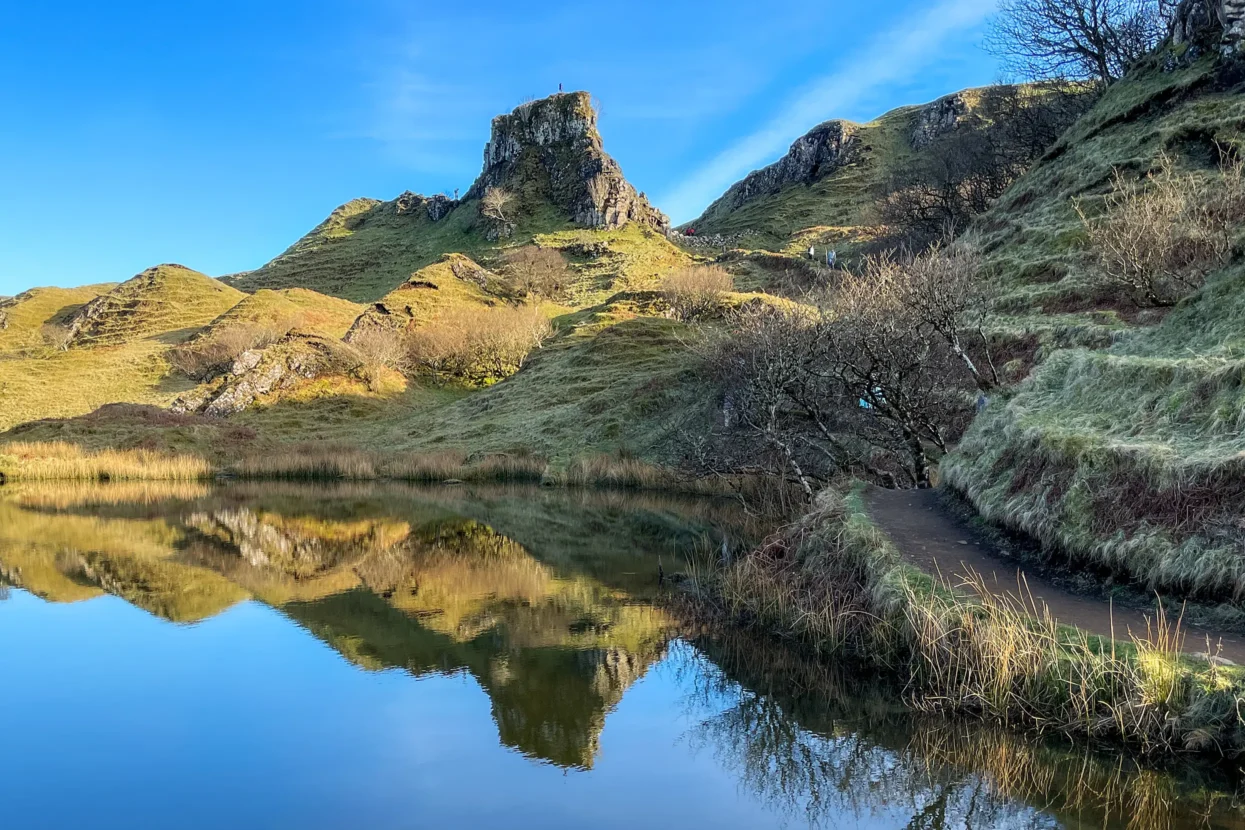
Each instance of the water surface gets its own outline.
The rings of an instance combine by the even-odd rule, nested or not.
[[[0,489],[0,619],[0,826],[61,828],[802,827],[1244,827],[1233,771],[1183,765],[1163,770],[978,726],[911,716],[894,691],[742,636],[710,635],[673,617],[658,579],[696,551],[744,544],[758,529],[732,502],[517,488],[311,486],[269,485],[34,487]]]

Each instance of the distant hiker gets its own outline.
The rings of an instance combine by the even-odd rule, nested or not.
[[[559,90],[558,88],[559,93],[562,93],[563,91],[563,84],[561,83],[559,83]]]
[[[808,251],[808,255],[810,260],[815,260],[815,247],[811,245]]]
[[[454,199],[456,202],[459,198],[459,190],[457,187],[454,191]]]
[[[826,259],[826,263],[829,268],[835,268],[837,264],[837,252],[833,250],[827,250]]]

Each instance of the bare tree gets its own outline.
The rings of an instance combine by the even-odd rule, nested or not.
[[[529,245],[507,250],[504,254],[505,272],[516,294],[553,300],[563,297],[568,291],[573,275],[564,256],[556,249]]]
[[[929,484],[930,448],[941,452],[966,423],[971,409],[972,376],[944,338],[906,303],[901,273],[879,280],[881,265],[875,262],[860,275],[846,274],[837,289],[808,306],[745,308],[735,329],[720,342],[713,361],[723,385],[726,416],[718,451],[733,454],[735,463],[748,460],[747,446],[752,448],[752,462],[770,460],[769,467],[811,492],[812,484],[849,471],[896,487],[902,479],[917,487]]]
[[[1063,78],[1093,80],[1104,86],[1113,83],[1130,67],[1156,47],[1165,34],[1169,5],[1165,0],[1002,0],[987,40],[988,48],[1025,79]]]
[[[73,329],[66,325],[51,323],[42,325],[40,333],[45,344],[54,350],[62,352],[68,351],[73,341]]]
[[[889,259],[874,260],[868,264],[869,279],[894,283],[893,290],[918,323],[943,339],[955,355],[962,360],[980,390],[987,393],[999,385],[999,376],[993,360],[990,341],[985,330],[985,322],[996,293],[993,283],[983,278],[980,257],[965,244],[950,247],[938,245],[904,263]],[[972,338],[983,365],[979,367],[970,355],[965,338]]]
[[[482,215],[503,225],[509,225],[511,221],[508,212],[514,200],[514,196],[508,189],[496,186],[487,188],[480,202],[480,210]]]

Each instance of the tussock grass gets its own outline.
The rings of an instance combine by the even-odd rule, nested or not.
[[[0,445],[0,479],[16,481],[124,481],[147,480],[188,481],[205,479],[213,474],[212,465],[205,459],[190,455],[175,455],[147,450],[86,450],[77,445],[65,442],[11,442]]]
[[[868,520],[858,503],[827,492],[820,497],[816,510],[753,553],[734,562],[701,564],[692,570],[694,596],[733,619],[800,642],[822,654],[847,656],[898,675],[907,685],[912,706],[961,713],[1038,730],[1131,744],[1146,752],[1234,752],[1245,748],[1245,725],[1238,704],[1245,694],[1245,677],[1240,670],[1182,656],[1179,626],[1159,616],[1149,638],[1121,644],[1060,625],[1030,596],[970,599],[903,564],[885,536]]]
[[[347,446],[299,445],[285,450],[248,457],[230,467],[230,472],[240,478],[255,479],[328,480],[376,480],[385,479],[423,482],[456,481],[490,482],[513,481],[539,482],[545,479],[548,466],[546,459],[524,453],[484,455],[474,458],[453,450],[428,453],[384,454]]]

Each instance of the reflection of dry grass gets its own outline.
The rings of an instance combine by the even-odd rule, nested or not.
[[[71,481],[53,483],[41,482],[18,485],[5,494],[24,506],[48,509],[67,509],[73,507],[89,507],[109,505],[152,505],[165,502],[188,502],[204,498],[211,492],[210,485],[200,482],[160,481],[89,482]]]

